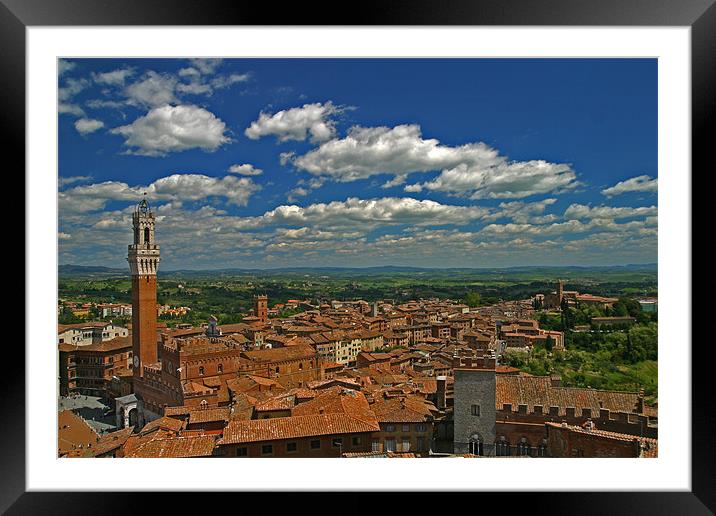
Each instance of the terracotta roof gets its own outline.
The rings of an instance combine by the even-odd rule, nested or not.
[[[243,352],[242,356],[254,361],[267,362],[275,362],[287,360],[292,360],[304,358],[312,358],[316,356],[316,352],[310,345],[298,345],[294,346]]]
[[[87,451],[94,457],[107,454],[121,447],[133,433],[133,428],[129,427],[113,432],[101,436],[98,442],[89,449]]]
[[[189,413],[189,419],[188,424],[195,424],[211,422],[228,421],[230,416],[231,411],[229,407],[218,407],[214,408],[208,408],[204,409],[200,408],[192,409]]]
[[[362,421],[372,423],[376,421],[376,417],[374,412],[372,412],[365,395],[359,391],[347,389],[337,386],[327,390],[315,398],[295,406],[292,411],[292,416],[301,416],[313,414],[320,414],[343,413]]]
[[[141,429],[140,434],[144,435],[157,430],[166,430],[176,432],[182,430],[184,426],[184,422],[174,418],[164,416],[148,423]]]
[[[377,422],[371,423],[359,420],[345,414],[335,413],[333,414],[324,414],[241,421],[231,421],[224,431],[224,437],[217,444],[233,444],[290,439],[326,435],[353,433],[373,432],[381,430]]]
[[[197,436],[163,436],[158,438],[140,439],[129,447],[125,446],[125,457],[164,458],[201,457],[207,457],[212,455],[217,438],[213,435],[199,435]]]
[[[117,337],[113,339],[89,345],[76,347],[75,350],[78,351],[101,352],[114,351],[122,349],[130,349],[132,346],[132,341],[130,335],[125,337]]]
[[[626,434],[596,429],[588,430],[579,426],[573,425],[565,425],[548,421],[545,425],[560,429],[564,428],[571,432],[595,436],[599,438],[613,440],[628,442],[639,441],[642,445],[642,457],[649,458],[654,458],[658,456],[658,440],[653,438],[642,437]]]
[[[402,397],[398,398],[381,399],[372,404],[370,407],[376,415],[379,422],[384,423],[420,423],[428,421],[432,416],[430,411],[422,400],[417,400],[411,397]]]
[[[260,402],[255,405],[256,412],[265,411],[287,410],[289,411],[295,406],[295,397],[291,396],[281,395]]]
[[[512,408],[515,412],[520,404],[528,405],[528,412],[532,412],[534,405],[542,405],[544,413],[548,413],[550,406],[560,406],[560,415],[565,415],[565,407],[575,407],[575,416],[581,416],[581,408],[590,408],[593,415],[598,415],[600,408],[608,409],[613,412],[624,412],[635,413],[638,397],[638,393],[611,391],[583,388],[552,387],[550,377],[530,376],[496,375],[496,409],[501,410],[504,404],[512,404]]]

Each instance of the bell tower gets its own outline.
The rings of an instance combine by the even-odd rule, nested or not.
[[[133,244],[128,246],[128,259],[132,280],[132,333],[133,355],[133,374],[135,379],[143,377],[143,366],[158,362],[157,345],[157,281],[156,277],[160,256],[159,246],[155,244],[155,217],[145,197],[137,206],[133,214],[133,227],[134,235]]]

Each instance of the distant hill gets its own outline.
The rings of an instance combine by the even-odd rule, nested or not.
[[[190,276],[202,276],[244,274],[257,274],[266,275],[291,273],[332,274],[374,274],[397,273],[425,273],[445,271],[485,274],[546,273],[548,272],[558,277],[560,272],[567,273],[571,271],[581,273],[592,271],[598,272],[613,271],[632,271],[655,272],[659,269],[656,263],[604,266],[546,266],[542,265],[532,266],[522,266],[499,268],[495,267],[483,268],[428,268],[404,266],[344,267],[290,267],[270,269],[229,268],[223,269],[190,269],[160,270],[158,275],[163,276],[183,275]],[[85,266],[67,264],[58,266],[59,276],[129,276],[129,268],[112,268],[100,266]]]

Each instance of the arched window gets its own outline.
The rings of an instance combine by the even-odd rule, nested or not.
[[[205,367],[201,366],[199,368],[199,375],[202,376],[204,375],[204,368]]]
[[[547,455],[547,439],[542,439],[542,440],[538,448],[538,456],[541,457],[546,457]]]
[[[144,243],[147,244],[149,243],[149,239],[150,231],[148,227],[145,227],[144,230]]]
[[[218,364],[218,373],[223,373],[223,364]]]
[[[483,445],[481,437],[472,435],[470,439],[468,447],[468,453],[479,456],[483,456]]]
[[[504,436],[501,436],[499,440],[496,444],[496,456],[510,456],[510,445]]]
[[[524,437],[523,437],[520,442],[518,446],[518,452],[520,456],[523,456],[530,455],[531,451],[531,447],[526,438]]]
[[[200,407],[203,409],[206,409],[208,406],[208,402],[206,400],[202,400],[200,403]]]

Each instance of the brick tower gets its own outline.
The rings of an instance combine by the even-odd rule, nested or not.
[[[254,316],[258,317],[262,323],[267,322],[268,316],[268,300],[266,295],[255,295],[254,298]]]
[[[157,347],[157,296],[156,292],[157,282],[156,276],[160,257],[159,246],[155,244],[155,217],[145,198],[137,206],[133,214],[134,241],[128,248],[128,258],[132,279],[132,332],[133,354],[133,371],[135,380],[143,376],[143,367],[158,362]]]

